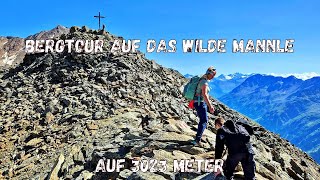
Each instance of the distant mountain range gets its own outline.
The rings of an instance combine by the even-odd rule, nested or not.
[[[228,93],[238,86],[243,82],[249,77],[254,74],[248,74],[234,73],[236,74],[231,74],[227,75],[221,74],[220,76],[216,77],[212,80],[209,83],[211,89],[210,94],[212,97],[217,98],[218,98]],[[190,74],[185,74],[187,75],[183,75],[187,78],[191,78],[194,76]]]
[[[224,95],[228,93],[245,81],[248,77],[252,76],[254,74],[248,74],[234,73],[236,74],[223,75],[223,74],[212,80],[209,84],[210,88],[211,88],[210,95],[216,98],[219,98]]]
[[[293,76],[286,77],[288,78],[257,74],[248,78],[240,85],[227,94],[219,98],[223,103],[253,119],[268,129],[279,134],[310,154],[316,161],[320,162],[320,81],[320,77],[314,77],[304,81]]]
[[[286,77],[286,75],[278,75],[246,74],[236,73],[228,75],[221,75],[215,78],[209,84],[211,88],[210,95],[211,95],[230,107],[253,119],[269,130],[279,134],[310,154],[317,162],[320,162],[320,77],[312,77],[318,75],[315,73],[297,74]]]
[[[40,39],[44,40],[47,39],[51,39],[60,37],[62,34],[66,34],[69,33],[69,28],[67,28],[63,26],[58,25],[58,26],[48,31],[42,31],[33,35],[28,36],[27,38],[13,37],[12,36],[2,37],[0,35],[0,72],[2,68],[3,69],[6,69],[14,67],[22,62],[22,61],[25,56],[25,40],[28,39],[34,39],[32,40]]]

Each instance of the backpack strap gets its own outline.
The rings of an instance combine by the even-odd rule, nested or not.
[[[204,78],[201,77],[198,82],[197,85],[197,87],[194,93],[194,98],[196,94],[196,93],[198,89],[198,88],[200,81]],[[200,96],[198,96],[198,106],[200,106]]]

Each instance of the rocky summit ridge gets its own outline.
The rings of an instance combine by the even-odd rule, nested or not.
[[[219,113],[215,115],[209,115],[209,123],[203,137],[204,147],[191,146],[189,142],[195,136],[198,119],[195,112],[187,107],[188,102],[182,97],[181,91],[187,80],[178,72],[172,69],[166,68],[147,58],[141,53],[112,53],[108,50],[115,38],[121,38],[104,31],[96,31],[85,28],[72,27],[69,33],[63,36],[68,39],[105,39],[105,52],[97,54],[54,53],[26,55],[22,63],[16,67],[0,75],[0,179],[122,179],[210,179],[210,173],[176,173],[172,172],[173,159],[205,159],[214,157],[215,131],[213,123],[215,118],[219,116],[229,120],[235,120],[246,117],[230,109],[216,100],[211,99]],[[306,179],[315,180],[320,179],[319,167],[313,159],[284,139],[249,120],[255,128],[255,133],[252,139],[254,145],[256,165],[256,174],[258,179]],[[168,164],[168,170],[164,172],[143,172],[133,173],[127,168],[118,173],[99,173],[93,172],[101,158],[110,159],[124,158],[129,162],[133,159],[166,159]],[[241,165],[237,169],[237,179],[243,177]]]

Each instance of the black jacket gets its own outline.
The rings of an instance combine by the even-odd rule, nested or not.
[[[228,154],[230,155],[238,153],[250,153],[254,154],[253,151],[252,147],[250,143],[250,135],[246,129],[244,127],[229,120],[218,130],[216,136],[215,155],[215,159],[221,159],[224,148],[224,145],[226,145],[228,150]]]

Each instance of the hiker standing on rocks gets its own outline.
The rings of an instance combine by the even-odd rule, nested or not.
[[[216,74],[216,69],[212,68],[214,67],[209,67],[206,72],[200,79],[198,83],[194,97],[194,104],[193,105],[197,112],[197,116],[198,116],[200,120],[198,126],[196,137],[191,143],[195,145],[197,144],[201,147],[201,138],[203,133],[206,128],[208,121],[208,116],[207,111],[209,108],[209,112],[213,114],[214,112],[214,108],[212,104],[210,103],[208,94],[210,90],[208,85],[208,81],[212,79],[213,79]]]
[[[241,162],[244,173],[245,180],[255,180],[255,169],[254,152],[252,146],[250,142],[250,136],[253,132],[253,129],[249,130],[247,126],[240,121],[240,125],[230,120],[224,122],[224,119],[218,117],[215,121],[215,128],[218,130],[216,136],[215,155],[215,159],[221,159],[224,149],[225,143],[228,150],[228,155],[226,161],[224,170],[224,174],[228,180],[233,178],[233,173],[235,169],[239,162]]]

